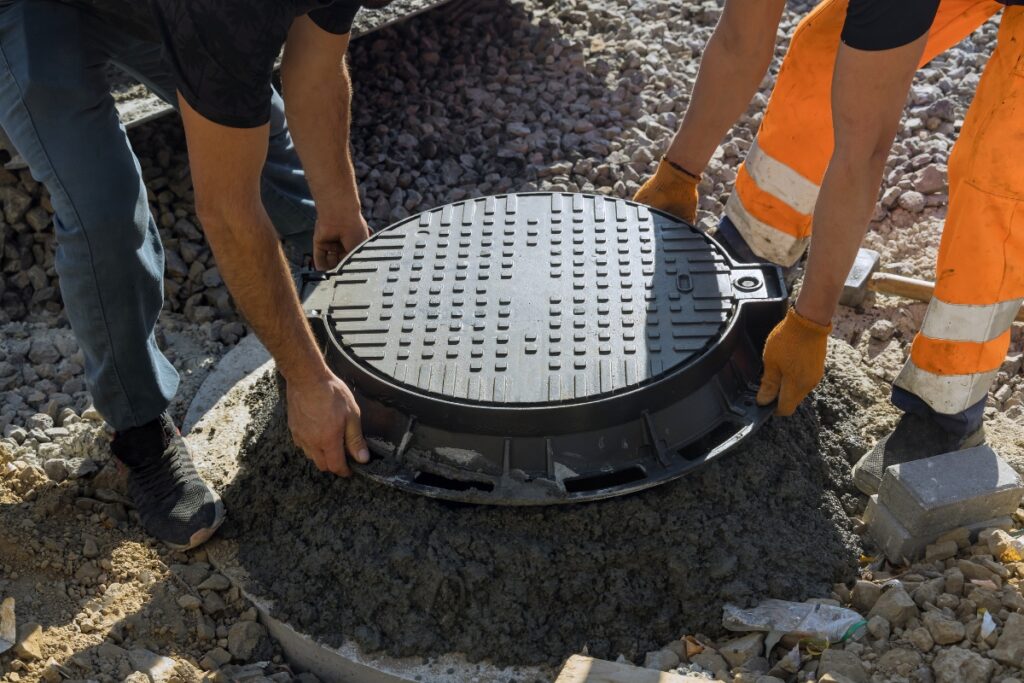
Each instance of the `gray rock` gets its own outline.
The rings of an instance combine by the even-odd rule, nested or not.
[[[530,135],[531,131],[530,127],[520,122],[511,122],[506,125],[506,131],[510,134],[519,137],[524,137]]]
[[[867,625],[867,629],[871,636],[877,640],[887,641],[891,632],[891,627],[889,621],[883,616],[876,614],[869,619]]]
[[[873,339],[881,341],[887,341],[893,337],[896,331],[896,325],[891,321],[882,319],[875,322],[869,329],[869,333]]]
[[[958,546],[956,542],[952,540],[945,541],[930,545],[926,547],[925,556],[925,561],[929,562],[942,561],[954,557],[958,551]]]
[[[45,430],[49,429],[53,427],[53,418],[44,413],[36,413],[28,418],[26,421],[26,427],[30,430],[41,430],[45,435]]]
[[[926,653],[930,651],[934,645],[934,640],[926,627],[919,627],[912,630],[909,635],[909,639],[914,646],[919,650]]]
[[[204,562],[193,562],[195,563],[184,565],[176,564],[170,566],[171,571],[182,578],[188,585],[196,587],[208,578],[211,572],[209,565]]]
[[[5,221],[9,224],[19,223],[25,215],[32,202],[32,197],[21,189],[9,186],[0,186],[0,205],[3,209]]]
[[[940,645],[947,645],[960,642],[965,638],[965,627],[961,622],[947,618],[937,611],[931,611],[923,614],[922,621],[936,643]]]
[[[674,651],[667,649],[660,650],[652,651],[646,653],[644,661],[644,668],[653,669],[661,671],[669,671],[680,665],[680,658]]]
[[[41,625],[33,622],[29,622],[18,627],[17,634],[17,641],[14,646],[13,650],[14,656],[25,662],[32,662],[43,658],[42,647],[43,631]]]
[[[205,286],[211,288],[217,287],[224,283],[217,267],[212,267],[203,272],[202,281]]]
[[[256,622],[246,621],[238,621],[228,631],[228,650],[235,659],[242,661],[269,659],[272,649],[266,629]]]
[[[172,250],[165,250],[165,272],[168,276],[180,279],[187,277],[189,271],[189,267],[177,252]]]
[[[869,683],[870,678],[859,657],[851,652],[832,648],[828,648],[822,654],[816,671],[819,677],[829,674],[837,678],[841,677],[848,680],[852,683]]]
[[[206,653],[205,657],[199,662],[204,669],[210,670],[217,669],[227,664],[231,661],[231,653],[220,647],[216,647]]]
[[[1014,612],[1007,617],[995,648],[988,653],[990,657],[1003,664],[1020,668],[1024,668],[1024,615]]]
[[[705,651],[692,657],[690,661],[715,675],[721,678],[727,676],[729,671],[729,666],[727,662],[722,656],[711,651],[705,650]]]
[[[947,187],[947,169],[945,165],[937,164],[932,163],[917,171],[914,176],[913,181],[914,190],[924,195],[932,194],[946,191]]]
[[[735,668],[744,665],[748,660],[760,656],[764,649],[765,634],[759,633],[752,633],[747,635],[727,641],[718,648],[720,654],[724,657],[731,667]]]
[[[51,365],[60,361],[61,357],[57,348],[53,342],[44,338],[37,338],[32,341],[28,356],[30,361],[38,365],[46,364]]]
[[[962,594],[965,583],[965,578],[963,573],[957,568],[951,568],[944,573],[945,579],[945,584],[944,589],[946,594],[958,595]]]
[[[893,648],[881,656],[878,661],[876,667],[877,671],[892,675],[903,677],[908,677],[910,673],[920,667],[922,661],[922,657],[918,652],[904,648]]]
[[[58,458],[52,458],[44,462],[43,468],[49,478],[53,481],[59,483],[65,481],[69,475],[67,464],[65,460]]]
[[[889,587],[885,590],[868,613],[869,619],[877,615],[884,617],[893,627],[902,628],[910,618],[917,617],[919,612],[917,606],[900,583]]]
[[[210,576],[197,586],[199,590],[203,590],[224,591],[229,589],[231,585],[229,580],[221,574],[215,573]]]
[[[909,191],[901,194],[898,203],[901,208],[911,213],[920,213],[925,207],[925,198],[920,192],[914,191]]]
[[[11,426],[9,430],[5,430],[8,438],[12,439],[15,443],[20,444],[24,442],[28,435],[28,433],[24,428],[17,426]]]
[[[945,580],[942,576],[938,578],[929,580],[922,583],[913,591],[913,598],[916,604],[922,608],[929,604],[935,604],[939,596],[943,593],[945,585]]]
[[[956,116],[956,106],[953,101],[947,98],[942,98],[930,104],[926,110],[926,116],[930,117],[934,117],[944,121],[954,121]]]
[[[936,656],[932,663],[936,683],[989,683],[993,674],[995,663],[989,659],[969,650],[954,646],[940,651]]]
[[[851,606],[857,611],[863,614],[867,614],[873,607],[882,593],[882,587],[870,581],[857,580],[851,592]]]
[[[193,595],[187,593],[178,597],[176,601],[179,606],[183,609],[190,610],[199,610],[203,604],[201,599]]]

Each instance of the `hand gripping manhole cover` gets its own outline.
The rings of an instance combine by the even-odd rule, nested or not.
[[[424,212],[384,229],[354,250],[335,270],[306,286],[306,310],[331,368],[356,391],[374,458],[358,472],[410,492],[462,502],[520,505],[550,504],[597,499],[641,490],[676,478],[735,447],[765,421],[770,411],[754,404],[763,340],[785,313],[787,291],[776,267],[734,263],[714,241],[674,217],[628,201],[580,194],[527,193],[473,199]]]

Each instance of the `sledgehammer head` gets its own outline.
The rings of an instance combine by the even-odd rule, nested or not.
[[[861,305],[869,289],[869,283],[872,276],[878,268],[880,261],[880,254],[873,250],[862,248],[858,252],[855,262],[845,281],[843,292],[840,299],[840,303],[845,306],[854,307]]]

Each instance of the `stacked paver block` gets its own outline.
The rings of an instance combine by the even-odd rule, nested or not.
[[[890,560],[896,562],[915,559],[941,534],[959,527],[966,527],[973,532],[992,527],[1009,528],[1012,516],[1024,494],[1024,484],[1011,466],[986,445],[943,454],[929,458],[887,468],[877,494],[871,497],[864,518],[871,536]]]

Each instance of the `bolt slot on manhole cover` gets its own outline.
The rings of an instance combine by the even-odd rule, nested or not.
[[[786,290],[776,267],[734,263],[713,240],[675,218],[628,201],[580,194],[528,193],[467,200],[428,211],[383,229],[353,251],[337,269],[305,285],[305,307],[330,365],[356,391],[374,458],[360,473],[408,491],[463,502],[526,505],[598,499],[643,489],[675,478],[736,446],[765,420],[769,412],[753,403],[764,339],[785,313]]]

